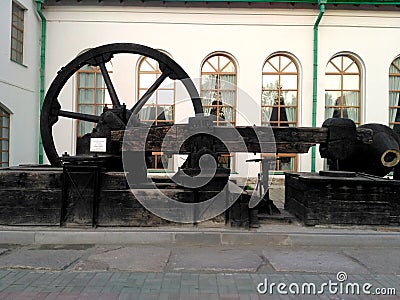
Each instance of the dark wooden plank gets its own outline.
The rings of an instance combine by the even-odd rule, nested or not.
[[[59,208],[61,201],[61,189],[57,190],[45,189],[39,189],[35,190],[31,189],[0,189],[0,207],[24,207],[33,208],[37,207],[54,208]]]
[[[2,213],[0,219],[0,225],[26,225],[55,226],[59,226],[59,220],[60,216],[59,213],[60,209],[42,209],[38,210],[6,207],[0,207]]]
[[[40,171],[18,170],[14,170],[2,169],[0,172],[0,178],[1,188],[24,188],[47,189],[57,189],[61,188],[62,184],[62,171]]]
[[[126,179],[125,174],[124,172],[107,172],[102,174],[101,179],[101,183],[100,185],[102,190],[123,190],[127,188],[128,187]]]
[[[0,224],[5,225],[59,225],[61,201],[61,190],[41,190],[23,189],[17,190],[10,189],[6,190],[0,190]]]
[[[102,190],[100,196],[98,220],[98,225],[103,226],[159,226],[168,224],[172,225],[176,223],[164,220],[148,211],[146,208],[141,205],[130,190]],[[185,198],[187,193],[192,194],[192,192],[179,190],[162,190],[163,194],[171,198],[179,200],[181,197]],[[225,223],[224,213],[212,219],[218,223]],[[167,203],[165,206],[161,206],[158,208],[166,210],[171,209]],[[153,191],[149,190],[150,194]]]
[[[319,128],[269,127],[253,126],[223,127],[213,127],[211,135],[222,139],[215,138],[213,144],[213,150],[218,153],[242,152],[265,153],[304,153],[308,152],[309,148],[317,143],[325,142],[328,136],[326,128]],[[125,131],[112,131],[112,141],[120,141],[124,140],[124,150],[135,151],[160,151],[186,154],[191,153],[191,141],[188,139],[192,134],[187,125],[179,124],[172,128],[169,133],[170,126],[164,126],[148,128],[130,128]]]
[[[354,225],[389,225],[390,215],[389,213],[383,213],[369,212],[367,211],[362,214],[358,212],[332,212],[329,214],[325,214],[320,216],[319,221],[320,224],[331,224]]]

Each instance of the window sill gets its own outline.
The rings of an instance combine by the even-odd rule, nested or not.
[[[12,59],[10,59],[10,61],[25,68],[28,68],[28,66],[22,63],[16,61]]]
[[[292,170],[287,170],[285,171],[270,171],[270,174],[273,175],[285,175],[286,172],[296,172]]]
[[[150,173],[176,173],[176,171],[171,170],[167,170],[159,169],[161,170],[155,169],[148,169],[147,172]],[[235,175],[239,174],[239,173],[235,171],[230,173],[231,175]],[[280,173],[283,174],[283,173],[284,172]]]
[[[176,173],[172,170],[156,169],[148,169],[147,172],[150,173]]]

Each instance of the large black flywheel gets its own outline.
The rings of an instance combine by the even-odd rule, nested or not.
[[[197,90],[194,84],[185,71],[175,61],[165,54],[159,51],[149,47],[137,44],[129,43],[115,43],[97,47],[89,50],[79,55],[59,71],[48,90],[42,107],[40,125],[43,146],[50,163],[54,166],[62,166],[62,158],[58,153],[54,141],[52,127],[62,117],[91,122],[98,123],[104,118],[119,120],[122,126],[127,124],[127,120],[131,117],[138,119],[137,115],[146,102],[162,83],[165,79],[180,80],[188,92],[192,102],[195,114],[202,114],[203,110],[200,98]],[[147,91],[132,108],[128,109],[121,103],[110,77],[106,67],[106,63],[110,62],[115,54],[138,54],[156,60],[159,64],[162,73]],[[61,91],[69,79],[80,69],[86,65],[99,67],[112,102],[112,109],[107,111],[108,116],[100,116],[63,110],[58,100]]]

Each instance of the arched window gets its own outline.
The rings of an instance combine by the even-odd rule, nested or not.
[[[352,56],[346,54],[333,57],[329,62],[326,69],[325,105],[325,118],[330,118],[334,117],[339,118],[348,118],[353,120],[358,126],[360,123],[361,85],[361,74],[359,62]]]
[[[297,126],[298,91],[299,77],[298,67],[294,59],[285,54],[276,54],[267,59],[262,70],[262,84],[261,107],[261,121],[262,125],[268,125],[282,127],[288,126],[293,127]],[[297,155],[293,154],[278,154],[277,155],[278,159],[276,163],[276,171],[296,170],[297,166]]]
[[[99,67],[83,66],[77,73],[77,101],[76,110],[81,113],[96,115],[100,115],[103,111],[104,106],[108,106],[113,107],[108,92],[106,92],[106,87]],[[93,132],[94,123],[85,121],[77,120],[77,138],[81,137],[87,133]],[[106,64],[107,68],[109,69],[109,64]]]
[[[173,124],[175,119],[175,115],[174,111],[175,107],[175,97],[176,89],[175,82],[168,78],[163,82],[162,86],[158,88],[140,111],[140,117],[141,121],[150,124],[160,125],[169,123]],[[158,62],[148,57],[143,57],[139,63],[138,90],[138,99],[140,99],[162,73],[159,67]]]
[[[176,87],[175,82],[168,78],[163,83],[153,94],[140,111],[139,115],[141,122],[155,125],[172,124],[175,122],[175,109]],[[143,57],[139,62],[138,75],[138,99],[140,99],[152,85],[162,73],[160,69],[157,61],[147,57]],[[172,156],[168,156],[160,152],[154,152],[146,157],[147,166],[149,169],[168,170],[172,170],[173,167]]]
[[[231,57],[225,54],[214,54],[206,59],[201,66],[201,86],[200,95],[202,99],[203,108],[206,115],[216,115],[216,125],[223,126],[229,124],[235,126],[236,122],[236,118],[235,113],[236,109],[237,81],[237,70],[235,62]],[[234,155],[221,155],[218,162],[220,166],[234,170]]]
[[[236,84],[237,80],[237,72],[234,60],[226,54],[215,54],[206,59],[202,65],[201,70],[201,89],[200,94],[205,112],[205,114],[211,114],[216,115],[217,119],[216,120],[217,125],[223,125],[229,123],[235,125],[236,121],[235,114],[237,88]]]
[[[8,167],[9,165],[9,149],[10,129],[10,114],[4,109],[0,106],[0,167]]]
[[[389,125],[395,131],[400,134],[400,56],[391,63],[389,70]]]

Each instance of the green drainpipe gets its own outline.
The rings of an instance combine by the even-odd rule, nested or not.
[[[45,61],[46,39],[46,19],[42,11],[42,6],[44,2],[44,0],[35,0],[36,4],[37,13],[38,13],[41,19],[41,40],[40,63],[40,113],[41,111],[44,100],[45,92],[44,88],[45,74]],[[43,145],[41,136],[39,136],[39,164],[43,164]]]
[[[325,11],[325,4],[328,0],[319,0],[318,3],[319,3],[320,11],[316,21],[313,28],[314,32],[314,37],[313,42],[314,40],[313,51],[313,88],[312,109],[312,127],[316,127],[317,113],[317,94],[318,88],[317,90],[318,84],[318,26],[320,22]],[[311,172],[315,172],[316,150],[316,146],[312,146],[312,151]]]

